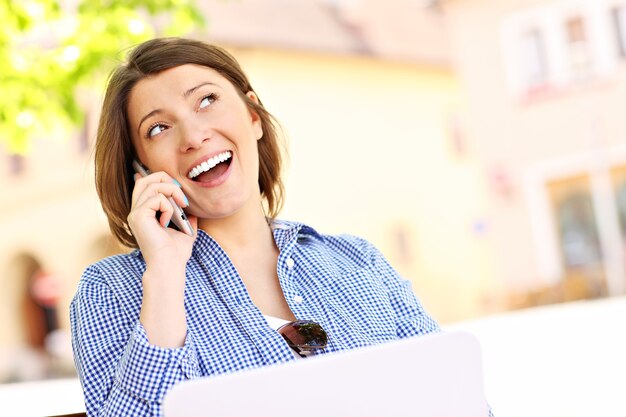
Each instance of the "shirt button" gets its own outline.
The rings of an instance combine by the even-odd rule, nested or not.
[[[286,264],[289,269],[290,269],[295,265],[295,261],[291,258],[289,258],[286,260]]]
[[[301,304],[303,301],[303,297],[299,295],[295,295],[297,296],[294,296],[293,301],[297,304]]]

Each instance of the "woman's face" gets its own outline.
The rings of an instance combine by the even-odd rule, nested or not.
[[[247,106],[234,86],[218,72],[210,68],[196,65],[181,65],[141,80],[132,90],[129,98],[128,113],[132,141],[141,162],[154,172],[164,171],[179,182],[190,203],[186,211],[203,219],[223,218],[235,213],[243,207],[251,205],[259,206],[261,197],[258,182],[259,167],[257,141],[263,136],[260,117]],[[254,92],[247,95],[255,101]]]

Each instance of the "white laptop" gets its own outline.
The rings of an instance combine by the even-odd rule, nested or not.
[[[164,403],[164,417],[249,417],[445,417],[486,417],[488,413],[483,386],[481,353],[479,343],[472,335],[462,332],[450,332],[412,338],[350,351],[312,357],[289,363],[187,381],[176,385],[166,396]]]

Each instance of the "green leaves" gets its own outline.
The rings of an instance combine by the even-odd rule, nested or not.
[[[82,121],[84,115],[75,95],[78,87],[100,86],[104,78],[124,57],[126,50],[136,44],[155,36],[181,36],[204,26],[204,17],[196,7],[194,0],[36,0],[0,0],[0,72],[0,143],[9,153],[25,154],[34,138],[57,139],[51,136],[69,136],[69,131]]]

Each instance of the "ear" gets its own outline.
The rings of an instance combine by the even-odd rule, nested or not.
[[[260,117],[257,112],[255,112],[252,108],[248,108],[251,118],[251,120],[256,139],[259,140],[261,139],[263,135],[262,122]],[[246,95],[250,100],[259,105],[259,99],[253,91],[246,92]]]

